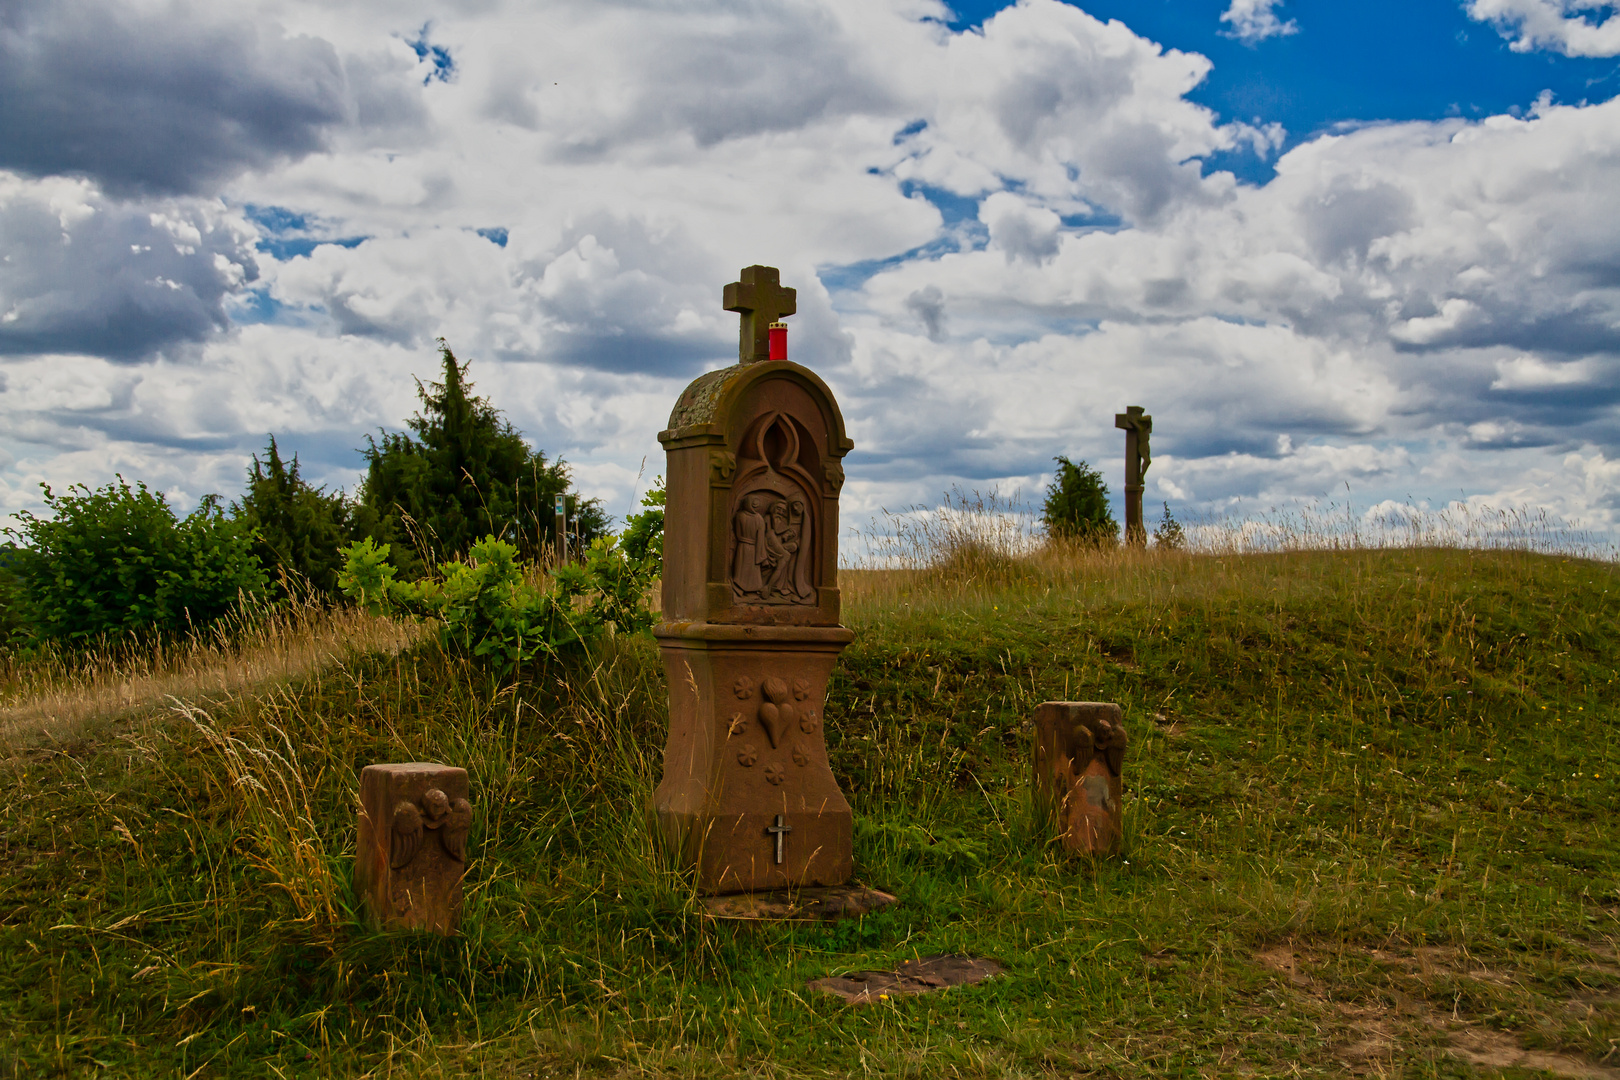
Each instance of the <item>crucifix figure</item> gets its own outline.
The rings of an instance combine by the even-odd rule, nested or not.
[[[775,835],[775,864],[782,864],[784,860],[784,835],[792,831],[792,827],[785,824],[783,814],[776,814],[774,825],[766,827],[766,832]]]
[[[739,362],[745,364],[770,359],[769,332],[771,324],[796,313],[796,289],[781,287],[778,269],[761,265],[755,265],[742,269],[740,280],[726,285],[723,294],[723,309],[741,314]]]
[[[1152,416],[1145,414],[1142,406],[1129,406],[1125,413],[1115,415],[1115,427],[1126,431],[1125,474],[1125,530],[1127,543],[1136,546],[1145,546],[1146,538],[1142,506],[1145,474],[1150,464],[1150,437],[1152,429]]]

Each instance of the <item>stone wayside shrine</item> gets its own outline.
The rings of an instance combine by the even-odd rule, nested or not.
[[[841,460],[852,447],[835,397],[815,373],[786,359],[786,330],[779,320],[795,312],[795,289],[781,287],[777,269],[755,265],[724,289],[724,307],[741,315],[740,362],[698,377],[681,395],[660,438],[667,453],[663,620],[656,628],[670,693],[670,727],[663,776],[653,802],[660,834],[696,872],[698,889],[709,894],[839,885],[852,874],[852,813],[829,768],[822,724],[826,685],[838,655],[854,635],[841,625],[837,577],[838,499],[844,476]]]
[[[1045,702],[1036,709],[1033,782],[1037,805],[1071,854],[1105,855],[1120,852],[1123,839],[1123,766],[1128,743],[1121,706],[1111,703],[1075,702]]]

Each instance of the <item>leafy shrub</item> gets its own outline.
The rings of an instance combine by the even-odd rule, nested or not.
[[[271,435],[262,463],[256,454],[247,475],[247,489],[240,502],[232,506],[232,515],[253,533],[255,554],[272,576],[279,570],[302,577],[323,594],[337,595],[337,577],[344,564],[341,549],[351,537],[350,505],[341,493],[331,494],[302,480],[296,454],[289,465],[280,457],[276,439]]]
[[[627,559],[611,538],[593,540],[584,565],[565,564],[553,569],[550,587],[540,588],[523,571],[516,546],[489,535],[472,547],[467,560],[440,564],[440,577],[411,582],[399,580],[397,568],[389,562],[389,545],[366,539],[348,546],[339,584],[345,593],[374,612],[403,613],[440,620],[440,643],[451,651],[483,661],[504,678],[529,665],[576,655],[610,625],[620,632],[644,631],[653,621],[643,599],[650,578],[643,567]]]
[[[243,595],[262,592],[267,576],[253,552],[250,531],[221,512],[216,496],[206,496],[195,512],[179,520],[163,496],[138,483],[133,489],[122,478],[96,491],[79,484],[60,495],[43,486],[50,518],[20,511],[21,528],[5,531],[23,543],[15,569],[24,589],[24,613],[31,637],[81,644],[103,636],[111,638],[176,633],[208,624],[226,613]]]
[[[621,538],[622,549],[630,559],[638,561],[650,560],[651,573],[655,576],[661,574],[663,552],[666,494],[663,478],[659,475],[651,489],[643,495],[640,504],[644,509],[626,517],[626,529]]]
[[[24,589],[16,569],[24,554],[11,543],[0,544],[0,648],[23,637],[26,626],[23,607]]]
[[[1154,531],[1153,537],[1156,547],[1167,550],[1181,550],[1185,545],[1185,533],[1183,527],[1173,516],[1168,508],[1168,504],[1164,503],[1163,517]]]
[[[1112,543],[1117,540],[1118,528],[1107,501],[1108,490],[1099,470],[1091,469],[1084,460],[1074,463],[1061,454],[1054,459],[1058,464],[1055,476],[1048,488],[1043,510],[1043,519],[1049,534],[1054,537],[1099,543]]]

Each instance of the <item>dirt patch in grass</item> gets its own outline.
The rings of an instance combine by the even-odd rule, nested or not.
[[[1611,1063],[1620,1053],[1611,1039],[1608,1053],[1598,1056],[1559,1043],[1570,1022],[1591,1035],[1594,1021],[1609,1020],[1620,1010],[1620,988],[1608,987],[1615,966],[1603,961],[1562,965],[1556,973],[1486,961],[1454,946],[1384,947],[1321,944],[1290,939],[1256,951],[1255,963],[1314,1004],[1326,1030],[1333,1031],[1331,1055],[1354,1075],[1385,1075],[1398,1070],[1398,1061],[1436,1050],[1479,1068],[1541,1071],[1582,1080],[1620,1080],[1620,1068]],[[1561,993],[1548,989],[1549,975],[1584,988]],[[1481,1012],[1481,1001],[1498,1006]]]
[[[1454,1056],[1475,1065],[1495,1069],[1513,1068],[1549,1072],[1562,1076],[1594,1080],[1613,1080],[1620,1077],[1620,1070],[1592,1063],[1570,1055],[1525,1049],[1514,1035],[1482,1028],[1470,1027],[1450,1034],[1447,1049]]]

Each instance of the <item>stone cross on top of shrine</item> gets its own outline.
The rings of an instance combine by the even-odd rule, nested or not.
[[[773,323],[796,312],[796,289],[781,287],[778,268],[754,264],[742,270],[739,281],[724,286],[723,309],[741,313],[739,360],[743,364],[770,359],[769,330]]]

